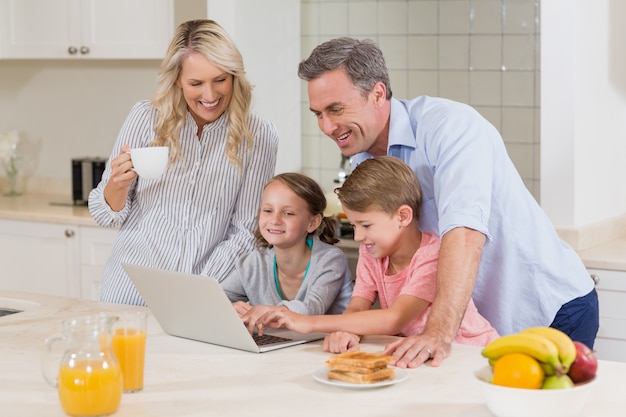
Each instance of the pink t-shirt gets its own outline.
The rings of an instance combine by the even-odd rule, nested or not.
[[[357,278],[352,296],[362,297],[374,303],[378,296],[381,308],[388,308],[402,294],[411,295],[432,303],[435,296],[436,286],[436,274],[440,244],[439,236],[429,232],[423,232],[420,247],[416,252],[407,268],[395,275],[386,275],[389,258],[373,259],[361,244],[359,251],[359,256],[356,273]],[[492,327],[486,319],[479,314],[471,298],[454,342],[458,343],[483,346],[498,337],[496,330]],[[408,323],[399,334],[405,336],[423,333],[430,309],[430,304],[423,312]]]

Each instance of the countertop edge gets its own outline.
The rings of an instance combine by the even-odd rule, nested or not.
[[[29,213],[27,214],[8,214],[0,212],[0,220],[4,220],[27,221],[58,224],[82,226],[99,227],[99,226],[96,222],[89,218],[48,215],[41,215]]]
[[[624,237],[595,247],[578,252],[586,267],[592,268],[621,271],[626,271],[626,237]]]
[[[50,194],[26,194],[18,197],[6,197],[0,198],[0,220],[42,222],[58,224],[95,227],[99,227],[92,217],[87,206],[74,205],[64,195]]]
[[[43,222],[57,224],[91,227],[101,227],[92,219],[87,206],[80,206],[72,205],[65,195],[51,194],[26,194],[18,197],[8,197],[0,198],[0,220],[17,221]],[[591,268],[626,271],[626,235],[617,239],[582,250],[577,251],[586,267]],[[351,239],[341,239],[337,245],[343,249],[358,251],[359,243]]]

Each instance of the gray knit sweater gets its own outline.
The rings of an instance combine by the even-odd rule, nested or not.
[[[234,271],[220,283],[231,301],[248,301],[252,305],[271,305],[278,306],[283,305],[293,312],[309,315],[334,314],[339,314],[343,312],[349,303],[353,288],[352,279],[346,255],[337,247],[322,242],[318,238],[314,238],[309,269],[303,282],[294,300],[282,300],[277,292],[274,277],[274,250],[269,248],[260,248],[243,256],[237,261]]]

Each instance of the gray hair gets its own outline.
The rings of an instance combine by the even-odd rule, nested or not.
[[[386,88],[386,99],[389,100],[392,96],[392,92],[388,72],[382,52],[376,43],[369,39],[360,40],[346,37],[340,37],[323,43],[317,46],[308,58],[299,64],[298,75],[301,79],[308,81],[317,78],[326,72],[344,68],[354,85],[366,95],[371,91],[377,82],[382,82]]]

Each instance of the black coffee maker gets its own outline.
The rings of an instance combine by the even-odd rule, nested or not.
[[[87,205],[90,191],[98,185],[100,181],[106,165],[106,158],[94,157],[85,157],[72,159],[72,199],[74,205]]]

